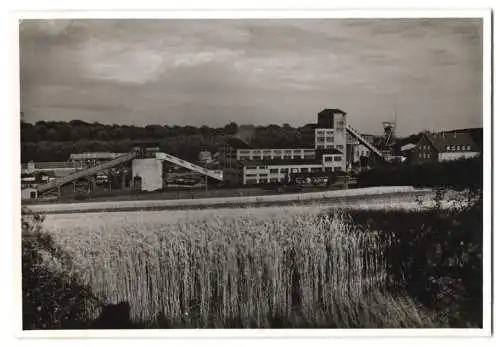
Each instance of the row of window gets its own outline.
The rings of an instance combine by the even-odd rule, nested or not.
[[[318,149],[337,149],[341,151],[344,151],[344,145],[343,145],[323,144],[318,143],[317,146]]]
[[[318,137],[317,140],[317,142],[334,142],[334,137]]]
[[[309,172],[313,173],[326,172],[332,172],[332,168],[330,167],[323,168],[319,167],[315,167],[317,168],[304,168],[297,169],[299,168],[292,168],[291,171],[293,173],[305,173]],[[246,174],[245,176],[247,183],[250,183],[250,180],[257,178],[263,179],[267,179],[268,178],[268,174],[266,173],[262,173],[258,174]],[[289,169],[279,169],[279,173],[283,174],[287,174],[289,173]],[[278,173],[278,169],[271,169],[270,174],[276,174]],[[335,167],[333,171],[339,171],[340,169],[339,167]]]
[[[320,135],[334,135],[334,131],[332,130],[317,130],[317,134]]]
[[[337,161],[336,162],[342,161],[342,157],[340,156],[334,156],[333,159],[333,161]],[[330,162],[332,161],[332,156],[325,156],[325,162]]]
[[[249,154],[260,155],[260,153],[269,154],[273,153],[276,154],[286,153],[290,154],[292,153],[301,154],[302,152],[306,153],[310,153],[315,151],[312,149],[259,149],[255,150],[238,150],[238,154],[244,154],[242,155]]]
[[[446,147],[446,151],[469,151],[471,150],[471,146],[469,145],[447,145]],[[430,150],[432,146],[428,145],[423,145],[422,144],[421,149],[426,150]]]
[[[418,156],[421,159],[429,159],[431,158],[431,154],[427,153],[421,154],[420,152]]]
[[[319,149],[333,149],[336,147],[333,145],[328,145],[318,144],[317,147]]]
[[[310,153],[306,153],[302,156],[301,154],[293,155],[273,155],[275,156],[267,155],[254,155],[240,154],[239,156],[239,160],[254,159],[254,158],[263,159],[275,159],[273,158],[280,159],[288,159],[301,158],[299,159],[308,158],[314,158],[315,154],[314,153],[308,154]]]
[[[446,145],[446,150],[449,151],[466,151],[464,150],[470,151],[472,146],[468,145],[449,145],[447,147]]]

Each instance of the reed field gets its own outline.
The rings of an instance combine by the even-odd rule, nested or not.
[[[176,211],[128,212],[48,215],[42,226],[72,258],[70,272],[76,275],[102,302],[111,303],[127,302],[131,306],[131,319],[148,327],[209,328],[282,328],[286,327],[331,328],[442,327],[436,316],[403,293],[390,292],[385,253],[393,240],[380,231],[360,230],[353,227],[341,213],[325,214],[318,207],[291,206],[267,208]]]

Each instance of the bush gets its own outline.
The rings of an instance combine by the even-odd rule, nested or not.
[[[376,168],[360,173],[358,180],[358,185],[362,187],[377,186],[396,186],[400,185],[422,187],[433,187],[444,186],[458,188],[482,188],[483,171],[482,168],[483,164],[482,157],[472,159],[443,162],[428,163],[419,165],[413,164],[388,165]]]
[[[403,290],[427,307],[440,310],[453,327],[463,327],[471,323],[476,326],[482,326],[482,199],[463,210],[430,210],[417,212],[405,211],[349,211],[350,220],[361,230],[380,231],[387,236],[389,246],[385,251],[390,285],[396,290]]]

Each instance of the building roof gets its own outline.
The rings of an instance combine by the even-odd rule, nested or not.
[[[241,163],[245,166],[257,166],[292,165],[321,165],[322,163],[321,159],[270,159],[266,160],[251,160]]]
[[[342,109],[334,108],[335,109],[325,108],[327,109],[323,109],[320,113],[319,111],[319,114],[330,113],[341,113],[345,115],[347,113],[341,110]]]
[[[320,148],[316,149],[316,156],[320,158],[323,154],[339,154],[339,155],[343,154],[343,152],[337,149],[318,149]]]
[[[412,143],[409,143],[401,147],[401,151],[407,151],[412,150],[415,146],[416,148],[416,145]]]
[[[441,133],[437,134],[424,134],[429,140],[438,152],[447,152],[446,146],[455,146],[459,145],[461,146],[466,145],[471,146],[471,151],[475,152],[479,152],[479,148],[470,135],[466,133]]]
[[[70,154],[70,160],[75,160],[94,159],[113,159],[120,156],[124,155],[127,153],[122,153],[102,152],[87,152],[83,153],[74,153]]]

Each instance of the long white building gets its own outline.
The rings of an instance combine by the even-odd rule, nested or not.
[[[287,181],[293,174],[304,173],[313,173],[347,171],[347,132],[346,113],[338,109],[325,109],[318,114],[318,119],[314,129],[315,133],[314,141],[309,148],[250,148],[240,141],[234,140],[224,152],[226,158],[223,161],[225,165],[224,175],[227,177],[231,175],[236,177],[237,166],[240,164],[239,181],[246,184],[281,183]],[[230,158],[234,159],[232,163]]]

